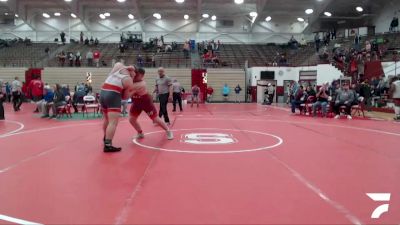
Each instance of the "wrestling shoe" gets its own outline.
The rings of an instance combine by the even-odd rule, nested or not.
[[[118,152],[122,150],[123,149],[119,147],[115,147],[110,145],[105,145],[104,148],[104,153],[111,153]]]
[[[174,139],[173,132],[172,131],[168,131],[166,132],[167,136],[168,141],[169,140],[173,140]]]

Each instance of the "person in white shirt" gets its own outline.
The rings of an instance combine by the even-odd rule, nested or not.
[[[22,83],[20,82],[18,77],[15,77],[15,80],[12,82],[11,87],[12,94],[13,98],[13,107],[15,112],[20,111],[20,108],[22,104],[22,97],[21,99],[22,93]]]

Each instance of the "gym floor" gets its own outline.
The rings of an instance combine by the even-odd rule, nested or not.
[[[146,134],[145,139],[131,142],[135,133],[125,117],[121,119],[114,141],[115,145],[123,147],[122,153],[106,154],[102,152],[102,120],[74,121],[41,119],[32,113],[34,105],[24,104],[21,112],[12,113],[10,105],[6,106],[6,121],[0,122],[0,223],[11,224],[35,223],[40,224],[399,224],[400,218],[400,123],[356,118],[352,120],[315,118],[290,114],[287,108],[249,104],[208,104],[195,108],[186,107],[183,113],[170,113],[175,139],[169,142],[163,131],[142,114],[140,121]],[[391,193],[390,200],[381,202],[372,200],[366,193]],[[383,213],[379,218],[371,218],[374,210],[382,204],[389,204],[388,212]]]

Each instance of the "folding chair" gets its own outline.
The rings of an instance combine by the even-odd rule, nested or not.
[[[94,115],[95,117],[96,113],[98,113],[99,109],[99,105],[96,101],[96,98],[93,96],[88,95],[83,97],[84,104],[83,109],[83,116],[86,114],[84,113],[88,114],[88,110],[93,109]]]
[[[72,118],[71,107],[71,98],[70,96],[66,96],[65,98],[66,104],[61,106],[57,107],[57,117],[60,118],[65,115],[68,117]]]

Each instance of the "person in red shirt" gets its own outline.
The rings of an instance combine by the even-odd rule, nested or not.
[[[210,86],[208,86],[207,91],[207,100],[210,104],[211,102],[211,101],[213,94],[214,91],[212,87]]]
[[[95,50],[93,54],[93,58],[97,68],[98,66],[99,68],[99,63],[101,55],[100,51],[99,50]]]
[[[41,76],[35,76],[31,81],[28,87],[28,91],[31,93],[30,95],[35,103],[43,99],[44,84],[40,77]],[[39,112],[38,108],[35,108],[37,109],[33,112]]]

